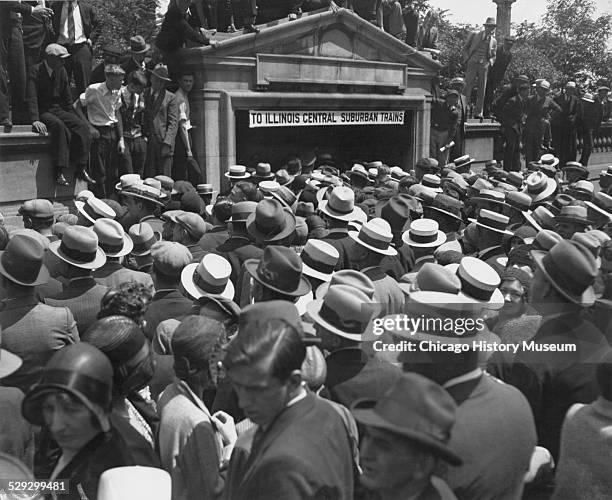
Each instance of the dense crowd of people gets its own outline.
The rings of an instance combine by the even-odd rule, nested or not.
[[[105,200],[86,190],[76,196],[77,213],[55,216],[50,200],[29,200],[20,208],[24,229],[1,233],[0,274],[2,278],[0,470],[19,465],[23,477],[65,482],[69,498],[110,498],[108,491],[134,488],[133,466],[139,466],[147,486],[161,484],[148,498],[185,499],[223,497],[233,499],[308,498],[567,499],[607,497],[612,488],[608,468],[612,367],[612,311],[611,168],[601,172],[600,191],[571,165],[560,169],[558,158],[545,154],[527,173],[503,171],[493,159],[479,172],[469,155],[442,166],[433,158],[421,158],[410,173],[377,161],[341,171],[327,154],[307,164],[297,159],[275,172],[269,164],[229,167],[226,192],[164,176],[123,175]]]

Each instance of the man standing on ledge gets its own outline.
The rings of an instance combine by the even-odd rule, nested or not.
[[[467,64],[465,94],[469,102],[472,90],[477,80],[477,101],[474,113],[475,118],[482,118],[488,70],[495,63],[497,48],[497,42],[493,35],[496,25],[494,18],[488,17],[484,24],[484,29],[479,32],[473,32],[469,34],[462,51],[462,56],[463,62]]]

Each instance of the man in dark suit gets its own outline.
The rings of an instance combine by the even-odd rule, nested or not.
[[[71,56],[70,60],[66,66],[69,78],[74,77],[77,95],[81,94],[89,84],[92,68],[92,48],[99,34],[98,30],[100,23],[92,6],[79,0],[63,1],[53,2],[52,7],[54,13],[53,18],[53,27],[56,38],[56,43],[65,46]]]
[[[238,397],[239,406],[256,426],[241,436],[231,457],[226,485],[228,499],[261,500],[275,498],[334,498],[340,500],[353,498],[353,460],[348,433],[339,412],[328,402],[306,391],[302,384],[301,367],[306,354],[306,348],[301,337],[299,316],[295,306],[286,301],[271,301],[254,304],[245,308],[240,315],[240,329],[229,346],[223,362]]]
[[[76,176],[83,178],[88,160],[91,138],[88,125],[78,117],[73,108],[68,76],[64,67],[64,60],[70,57],[65,47],[57,44],[51,44],[46,47],[44,60],[30,68],[26,93],[30,117],[34,131],[42,135],[50,134],[53,148],[52,155],[57,177],[57,183],[64,186],[69,185],[62,171],[69,166],[70,152],[74,153],[73,157],[76,168]]]
[[[45,299],[46,304],[58,307],[68,307],[72,312],[76,321],[79,332],[84,332],[96,321],[102,299],[109,288],[99,284],[93,279],[93,270],[102,267],[106,261],[105,253],[98,247],[98,237],[92,229],[77,225],[67,228],[62,239],[51,243],[50,249],[62,262],[61,275],[68,282],[60,294]]]
[[[521,167],[520,156],[524,125],[526,121],[527,111],[527,100],[529,93],[529,85],[526,83],[521,83],[519,87],[519,91],[517,95],[509,99],[502,110],[502,125],[506,140],[503,165],[504,170],[509,171],[520,171]]]
[[[591,403],[598,397],[598,390],[595,375],[595,367],[610,349],[605,337],[592,323],[583,317],[583,309],[592,306],[595,301],[595,294],[592,286],[598,273],[598,269],[594,258],[587,248],[574,241],[563,240],[546,252],[533,250],[531,254],[536,266],[536,272],[531,290],[533,304],[537,306],[542,316],[542,322],[532,341],[537,345],[574,346],[575,351],[562,352],[530,350],[518,352],[504,380],[519,388],[526,396],[530,404],[535,418],[539,444],[550,451],[554,459],[558,460],[561,428],[568,409],[575,403]]]
[[[221,198],[217,199],[212,209],[212,219],[213,227],[210,229],[200,238],[199,243],[200,247],[206,252],[215,252],[216,248],[223,243],[229,238],[228,225],[227,225],[232,213],[232,208],[233,204],[229,198]]]
[[[585,94],[581,100],[581,104],[580,127],[583,140],[582,153],[580,158],[580,162],[583,166],[587,166],[592,152],[594,135],[597,135],[602,122],[608,120],[610,116],[610,105],[608,98],[609,88],[605,86],[597,88],[597,95],[593,98],[589,98],[589,94]]]
[[[171,81],[168,75],[168,67],[159,63],[150,73],[151,85],[143,94],[145,106],[142,128],[143,133],[147,139],[147,150],[145,168],[145,177],[151,177],[162,174],[171,177],[172,161],[176,136],[178,128],[179,116],[178,103],[174,94],[166,90],[167,83]]]
[[[182,269],[192,262],[192,256],[188,249],[180,243],[163,241],[153,245],[151,252],[153,262],[151,274],[156,292],[145,314],[145,333],[149,339],[152,339],[160,322],[172,318],[179,318],[189,313],[194,304],[180,292],[181,276]]]
[[[512,60],[513,55],[511,51],[515,41],[515,36],[509,35],[504,38],[504,44],[498,47],[494,64],[489,69],[486,88],[484,108],[485,116],[490,116],[491,112],[491,106],[495,91],[502,82],[504,78],[507,69]]]
[[[553,145],[556,155],[560,160],[560,165],[563,166],[569,161],[575,161],[577,154],[577,124],[580,114],[580,102],[576,94],[576,83],[571,81],[566,84],[565,91],[554,98],[554,101],[561,107],[561,112],[556,114],[552,119],[551,126]]]
[[[544,152],[542,149],[546,132],[550,125],[550,120],[552,115],[561,111],[560,107],[547,95],[550,89],[550,82],[543,80],[536,85],[536,93],[527,100],[527,116],[524,136],[524,149],[526,166],[533,162],[539,161],[541,156]]]

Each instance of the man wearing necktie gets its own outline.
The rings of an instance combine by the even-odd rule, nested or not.
[[[53,2],[52,8],[54,13],[53,20],[54,31],[57,36],[56,43],[65,46],[71,56],[65,64],[69,79],[74,78],[77,92],[80,95],[90,83],[92,67],[92,48],[98,33],[99,22],[92,6],[77,0]]]
[[[465,90],[465,95],[469,102],[474,85],[477,83],[477,101],[474,110],[474,116],[482,119],[488,70],[495,63],[497,48],[497,42],[493,35],[496,25],[494,18],[488,17],[484,24],[484,30],[470,33],[464,46],[462,52],[463,61],[466,65]]]

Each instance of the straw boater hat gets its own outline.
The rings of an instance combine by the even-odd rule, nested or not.
[[[139,174],[125,174],[120,177],[119,182],[115,186],[116,191],[121,191],[131,185],[135,183],[139,183],[144,182]]]
[[[126,234],[119,222],[111,219],[104,218],[96,220],[92,228],[98,238],[98,245],[103,250],[107,257],[117,258],[127,255],[132,251],[134,244],[130,236]]]
[[[439,225],[437,221],[430,219],[422,218],[411,222],[409,230],[402,234],[402,239],[405,244],[412,247],[425,248],[437,247],[444,243],[447,239],[446,234],[439,230]]]
[[[229,167],[229,171],[224,174],[226,178],[231,180],[246,179],[250,177],[250,173],[247,172],[246,166],[240,165],[234,165]]]
[[[146,498],[148,500],[170,500],[172,493],[172,486],[170,474],[162,469],[142,466],[126,466],[107,469],[101,474],[98,485],[97,496],[97,500],[134,500]]]
[[[359,207],[355,207],[355,198],[354,191],[350,188],[342,186],[339,186],[332,189],[328,200],[322,200],[319,204],[319,210],[328,216],[339,220],[350,221],[358,218]]]
[[[86,219],[93,224],[97,219],[104,218],[115,219],[116,215],[115,211],[106,203],[96,198],[89,198],[86,202],[76,201],[74,202],[78,212]]]
[[[300,255],[303,265],[302,270],[303,274],[326,282],[331,280],[333,272],[338,262],[340,256],[338,250],[330,244],[324,241],[316,239],[309,239],[303,248]]]
[[[248,259],[243,263],[250,276],[262,285],[276,292],[287,296],[298,297],[308,294],[311,290],[311,284],[302,276],[302,261],[295,251],[287,247],[277,246],[266,246],[261,259]]]
[[[348,231],[349,237],[362,246],[370,250],[383,255],[388,255],[392,256],[397,255],[397,251],[391,244],[393,238],[393,234],[390,226],[388,222],[381,218],[374,218],[364,224],[359,232],[355,231]]]
[[[62,239],[54,242],[50,242],[50,251],[65,262],[79,268],[92,270],[102,267],[106,261],[106,257],[103,251],[98,245],[98,238],[96,234],[92,229],[77,225],[66,228]]]
[[[562,170],[566,175],[569,173],[575,173],[580,175],[584,179],[588,179],[589,172],[587,168],[580,163],[576,161],[568,161],[562,169]]]
[[[594,257],[588,249],[575,241],[562,240],[547,252],[534,250],[530,253],[537,268],[542,271],[549,283],[562,295],[571,302],[585,306],[593,305],[596,297],[592,286],[598,273],[598,269]]]
[[[474,163],[474,159],[469,156],[471,155],[465,155],[455,159],[452,164],[453,166],[452,168],[457,172],[469,172],[470,166]]]
[[[144,200],[163,207],[164,205],[162,201],[162,194],[161,190],[149,185],[144,184],[144,182],[137,182],[129,185],[121,190],[121,196],[128,196]]]
[[[476,304],[481,304],[484,308],[497,309],[503,307],[504,303],[504,298],[501,292],[498,288],[501,282],[501,278],[494,268],[485,262],[475,257],[464,257],[458,266],[456,273],[461,282],[462,289],[459,295],[468,302],[470,301]]]
[[[441,193],[442,191],[441,184],[441,180],[439,176],[432,174],[425,174],[421,181],[421,185],[431,190],[436,193]]]
[[[488,230],[508,235],[512,235],[513,233],[507,229],[510,219],[505,215],[485,209],[480,209],[477,219],[470,218],[469,221],[474,223],[478,226],[482,227]]]
[[[538,162],[539,165],[546,165],[552,167],[556,167],[559,163],[560,162],[559,158],[558,158],[551,154],[543,154]]]
[[[307,305],[308,314],[314,323],[325,330],[341,337],[358,342],[362,340],[362,335],[366,330],[374,312],[373,307],[367,307],[372,304],[372,299],[361,291],[346,285],[334,285],[329,288],[322,300],[314,300]]]
[[[552,195],[557,190],[557,185],[556,181],[542,172],[533,172],[526,178],[526,186],[523,191],[531,197],[533,203],[535,203],[545,199]]]
[[[186,266],[181,273],[181,282],[183,287],[188,294],[196,300],[204,296],[211,295],[219,295],[229,300],[233,299],[235,290],[233,285],[229,278],[232,270],[230,263],[222,256],[210,253],[203,257],[199,263],[193,263]]]

